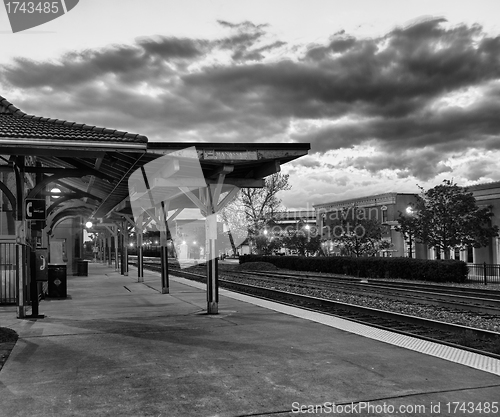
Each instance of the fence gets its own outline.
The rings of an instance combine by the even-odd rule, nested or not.
[[[16,243],[4,243],[0,242],[0,304],[9,304],[16,303],[17,299],[16,279],[17,275],[16,248]]]
[[[469,272],[468,276],[468,280],[471,281],[483,283],[486,285],[488,283],[500,283],[500,264],[488,264],[484,263],[482,264],[468,264]]]

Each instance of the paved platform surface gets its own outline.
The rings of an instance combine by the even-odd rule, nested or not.
[[[90,264],[90,277],[68,277],[68,299],[42,301],[40,311],[48,316],[42,320],[17,320],[14,308],[0,306],[0,325],[12,328],[20,334],[20,338],[0,374],[0,416],[281,416],[306,414],[364,416],[418,416],[495,415],[499,413],[470,412],[473,403],[476,408],[500,400],[500,376],[368,338],[312,321],[221,295],[218,315],[207,315],[205,290],[171,279],[170,294],[159,294],[159,274],[146,273],[145,283],[138,283],[135,271],[126,278],[103,264]]]

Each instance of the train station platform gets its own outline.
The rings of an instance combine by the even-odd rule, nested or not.
[[[161,294],[159,273],[145,272],[145,283],[138,283],[134,268],[124,277],[108,266],[90,263],[88,277],[68,276],[68,298],[43,300],[39,309],[47,318],[36,320],[16,319],[14,308],[0,307],[0,325],[17,330],[20,338],[0,374],[0,416],[189,416],[216,417],[314,415],[396,416],[496,415],[492,408],[500,390],[500,366],[496,360],[446,347],[428,346],[428,342],[403,340],[394,334],[387,335],[325,315],[313,313],[221,290],[218,315],[206,315],[206,293],[200,284],[171,276],[169,294]],[[483,413],[461,412],[472,407],[482,407]]]

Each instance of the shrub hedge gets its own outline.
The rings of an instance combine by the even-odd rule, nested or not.
[[[468,271],[467,265],[464,261],[448,260],[428,260],[408,258],[392,258],[370,257],[357,258],[345,257],[316,257],[282,256],[244,255],[239,257],[240,263],[253,262],[270,262],[278,267],[292,270],[331,273],[341,274],[367,278],[397,278],[411,280],[419,280],[435,282],[463,282],[467,281]]]

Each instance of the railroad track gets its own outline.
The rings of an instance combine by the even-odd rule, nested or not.
[[[329,276],[307,273],[295,274],[288,272],[274,271],[270,272],[244,271],[233,272],[229,271],[220,271],[224,276],[246,276],[250,279],[264,281],[286,285],[294,285],[298,287],[332,290],[345,293],[373,297],[381,297],[398,301],[406,301],[452,309],[459,311],[467,311],[476,313],[482,316],[500,316],[500,291],[461,288],[431,284],[420,284],[372,279],[363,279],[334,275]],[[150,261],[144,264],[156,264]]]
[[[238,275],[242,274],[252,279],[311,288],[319,288],[347,292],[351,294],[366,295],[378,295],[391,299],[399,301],[403,300],[480,313],[500,316],[500,292],[492,291],[469,291],[462,289],[455,290],[451,287],[443,287],[436,285],[414,284],[407,287],[404,283],[339,277],[320,277],[308,275],[300,275],[270,272],[256,272],[238,271]],[[235,273],[223,272],[227,276]]]
[[[325,313],[371,326],[447,345],[456,347],[500,359],[500,333],[408,315],[315,297],[231,281],[219,278],[220,286],[229,290],[311,310]],[[173,274],[200,282],[206,283],[206,275],[176,269]],[[153,270],[159,270],[158,265],[152,264],[146,266]]]

